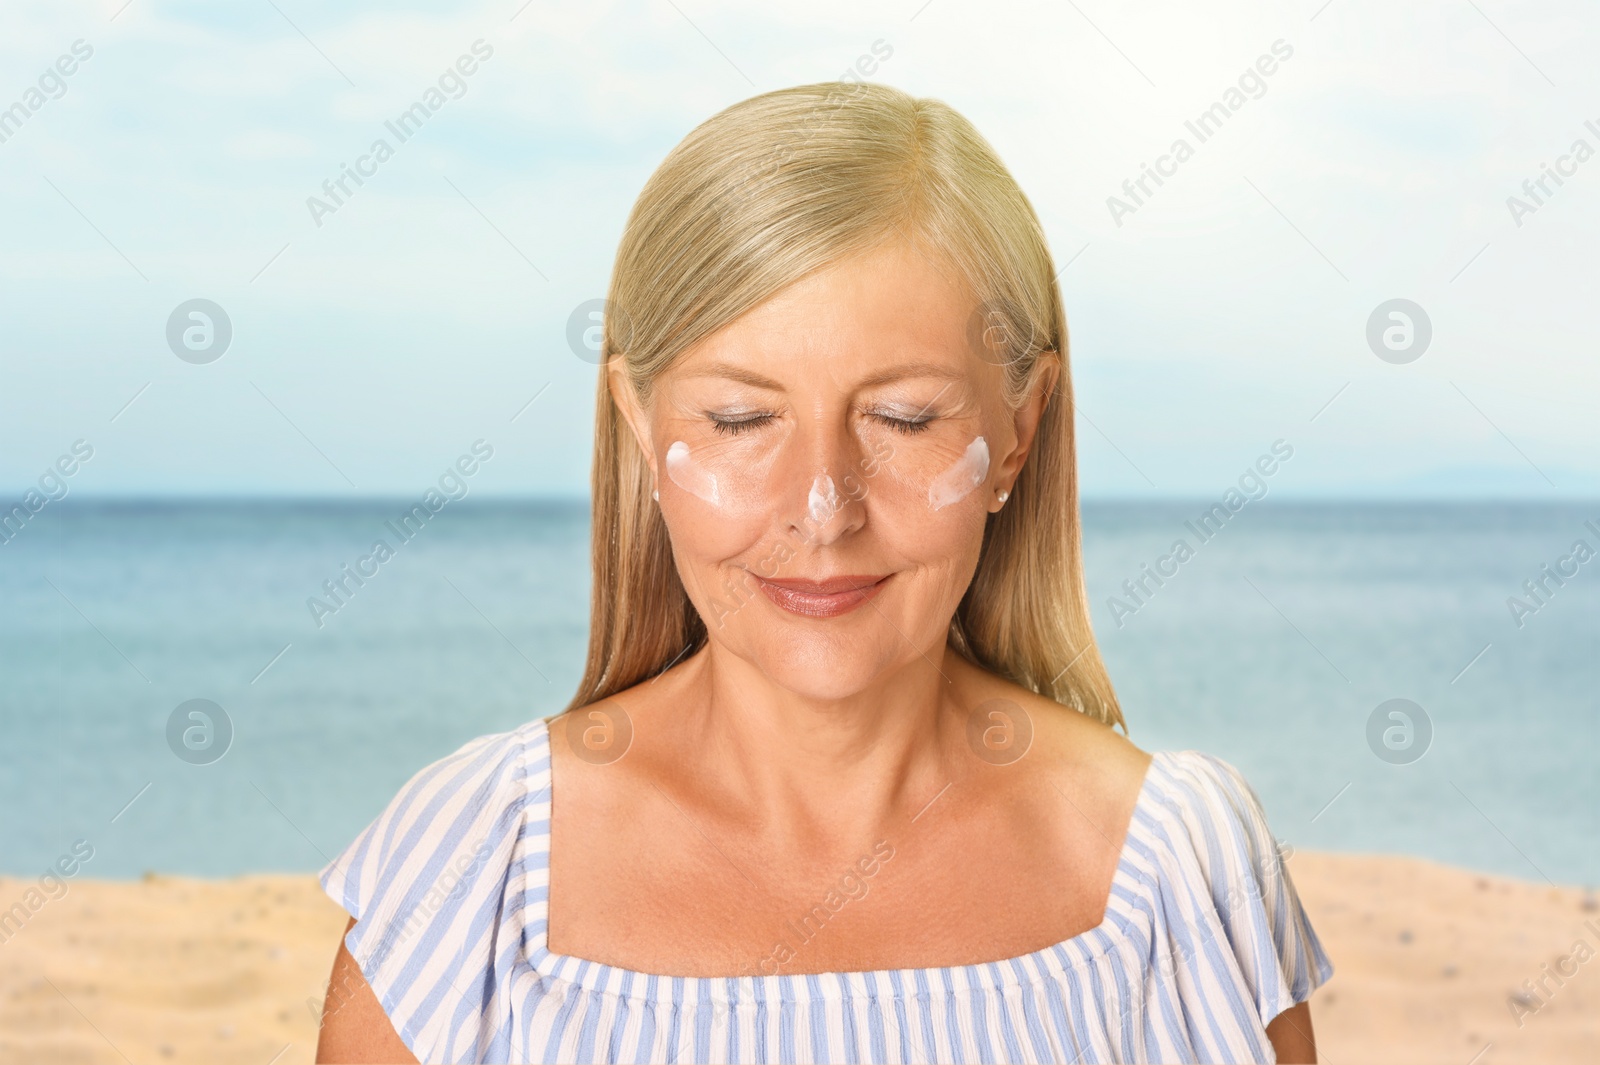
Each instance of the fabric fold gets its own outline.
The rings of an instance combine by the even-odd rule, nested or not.
[[[358,920],[345,942],[398,1033],[421,1061],[1078,1061],[1273,1061],[1265,1028],[1279,1014],[1309,996],[1333,971],[1304,911],[1257,797],[1238,770],[1217,758],[1194,751],[1155,753],[1139,793],[1100,926],[1032,954],[975,965],[867,972],[697,978],[646,974],[551,952],[547,945],[551,791],[549,731],[542,719],[505,733],[480,737],[413,776],[381,813],[321,874],[323,887]]]

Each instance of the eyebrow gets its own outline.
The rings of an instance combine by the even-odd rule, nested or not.
[[[857,387],[870,387],[904,379],[922,377],[953,381],[966,380],[966,374],[942,364],[924,361],[903,364],[886,369],[858,382]],[[734,380],[762,389],[781,392],[785,390],[782,384],[746,368],[731,363],[717,362],[685,375],[692,378],[719,377]]]

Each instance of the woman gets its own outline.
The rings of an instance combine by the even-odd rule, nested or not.
[[[1251,790],[1230,766],[1196,752],[1145,754],[1112,729],[1122,718],[1091,633],[1082,578],[1065,327],[1054,267],[1034,212],[990,146],[951,108],[883,87],[833,84],[768,93],[715,115],[673,150],[640,194],[619,249],[606,316],[594,468],[592,633],[585,678],[565,715],[476,740],[418,774],[322,877],[353,918],[335,964],[319,1054],[330,1061],[903,1061],[1315,1060],[1307,998],[1330,973]]]

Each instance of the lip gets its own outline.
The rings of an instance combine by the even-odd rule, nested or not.
[[[777,606],[792,613],[813,617],[836,617],[854,610],[878,594],[892,574],[866,575],[842,575],[816,580],[798,578],[768,579],[757,577],[763,593]]]

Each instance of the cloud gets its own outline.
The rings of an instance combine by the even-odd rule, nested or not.
[[[562,337],[572,306],[603,293],[620,230],[641,184],[673,143],[718,109],[763,90],[836,77],[880,38],[895,50],[877,78],[958,106],[1001,151],[1045,223],[1062,272],[1083,410],[1166,491],[1199,492],[1349,382],[1356,384],[1315,428],[1290,490],[1344,492],[1353,484],[1431,476],[1459,487],[1480,467],[1489,492],[1523,464],[1507,440],[1581,490],[1600,473],[1589,415],[1600,388],[1587,312],[1600,201],[1600,163],[1579,172],[1519,230],[1505,214],[1505,198],[1582,133],[1592,31],[1577,3],[1502,3],[1491,26],[1467,4],[1418,9],[1336,2],[1315,17],[1260,0],[1140,8],[935,3],[894,12],[838,2],[792,9],[730,3],[472,4],[446,12],[418,4],[132,5],[109,22],[117,3],[24,7],[0,40],[0,99],[15,96],[77,38],[92,42],[96,57],[0,151],[0,192],[13,206],[0,268],[11,297],[0,421],[0,486],[12,483],[150,381],[150,392],[112,427],[92,490],[344,490],[249,384],[261,385],[325,449],[340,449],[370,490],[408,491],[416,476],[550,382],[485,492],[585,490],[594,368],[573,358]],[[495,57],[320,228],[305,204],[480,37]],[[1295,56],[1122,227],[1105,203],[1280,38]],[[165,349],[162,328],[173,306],[196,295],[217,300],[235,317],[235,348],[199,378]],[[1367,314],[1395,296],[1419,301],[1434,319],[1434,349],[1411,366],[1381,364],[1364,346]],[[1146,482],[1085,425],[1085,485],[1111,493],[1148,491]]]
[[[226,143],[228,152],[237,158],[252,160],[278,159],[307,156],[313,153],[313,143],[306,138],[296,134],[272,130],[252,130],[245,133],[230,137]]]

